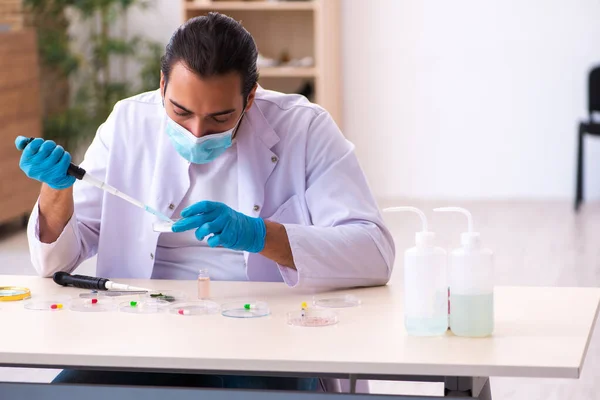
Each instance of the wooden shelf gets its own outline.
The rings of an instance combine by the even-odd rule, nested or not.
[[[293,11],[314,10],[316,6],[314,1],[266,1],[200,1],[186,2],[185,9],[192,11],[196,10],[199,11],[213,10],[218,11],[249,11],[253,10],[260,11]]]
[[[287,67],[263,67],[259,68],[260,77],[269,78],[281,77],[282,78],[312,78],[316,77],[317,73],[316,69],[311,67]]]
[[[340,0],[245,1],[241,0],[228,1],[210,0],[186,0],[181,2],[183,21],[204,15],[211,11],[220,12],[242,23],[245,29],[252,34],[261,55],[266,59],[300,59],[311,57],[314,63],[311,67],[285,66],[259,67],[260,83],[263,88],[285,93],[305,93],[309,99],[326,109],[332,116],[339,127],[343,129],[342,114],[340,34]]]

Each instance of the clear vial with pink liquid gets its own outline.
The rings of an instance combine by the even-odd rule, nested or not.
[[[207,269],[200,269],[198,273],[198,299],[206,299],[210,298],[210,278]]]

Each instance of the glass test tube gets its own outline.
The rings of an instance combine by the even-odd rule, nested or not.
[[[200,269],[198,275],[198,299],[206,299],[210,298],[210,278],[207,269]]]

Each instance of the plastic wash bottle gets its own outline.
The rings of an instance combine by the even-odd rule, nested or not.
[[[468,231],[461,234],[461,247],[452,251],[449,256],[448,279],[450,295],[450,319],[449,323],[451,331],[457,336],[472,337],[485,337],[491,335],[494,329],[494,264],[492,251],[483,247],[481,243],[480,234],[473,229],[473,220],[470,212],[465,209],[457,207],[434,208],[435,212],[458,212],[464,214],[468,221]]]
[[[416,232],[416,246],[406,250],[404,254],[404,304],[405,326],[408,334],[414,336],[433,336],[445,334],[448,327],[448,318],[447,275],[446,266],[447,254],[443,248],[434,246],[435,233],[428,231],[426,215],[420,209],[413,207],[393,207],[384,209],[384,212],[401,212],[405,211],[414,212],[420,216],[422,223],[422,232]]]

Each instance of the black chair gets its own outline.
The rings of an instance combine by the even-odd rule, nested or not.
[[[596,112],[600,113],[600,66],[591,69],[588,80],[588,111],[589,113],[588,120],[579,123],[578,142],[577,168],[575,203],[575,210],[578,211],[584,197],[583,184],[583,154],[584,138],[585,134],[600,136],[600,121],[593,119],[593,113]]]

